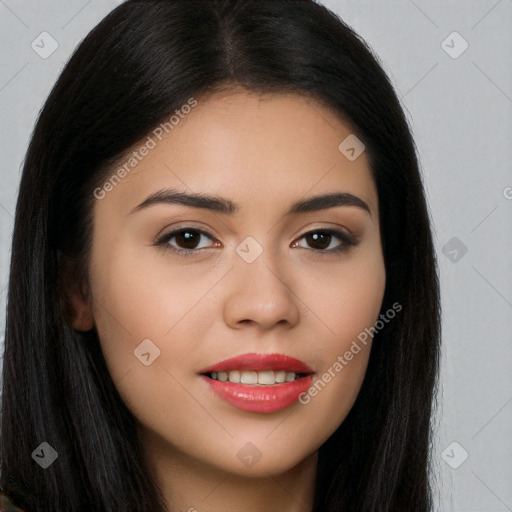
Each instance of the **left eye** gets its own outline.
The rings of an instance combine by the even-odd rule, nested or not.
[[[324,252],[328,252],[339,251],[345,248],[349,245],[355,245],[355,240],[347,234],[340,231],[326,230],[310,231],[304,235],[298,240],[306,240],[308,244],[316,246],[313,250]],[[342,242],[333,247],[332,244],[335,239]]]

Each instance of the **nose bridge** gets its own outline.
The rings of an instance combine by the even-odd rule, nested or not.
[[[287,322],[294,325],[298,320],[299,313],[295,296],[292,291],[287,272],[282,272],[285,262],[279,261],[278,256],[267,243],[265,247],[253,237],[247,237],[237,246],[234,261],[234,270],[230,275],[229,287],[225,297],[224,312],[226,322],[233,326],[241,322],[246,322],[256,323],[265,328],[269,328],[278,323]],[[267,242],[271,237],[266,237]]]

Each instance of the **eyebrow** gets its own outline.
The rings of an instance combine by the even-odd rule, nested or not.
[[[196,208],[204,209],[228,215],[232,215],[240,211],[242,207],[228,199],[217,196],[206,195],[195,193],[187,193],[172,189],[165,189],[154,193],[149,196],[140,204],[133,209],[130,214],[155,205],[166,204],[179,204]],[[363,209],[371,215],[371,211],[367,203],[360,198],[352,194],[348,193],[339,192],[320,195],[302,199],[292,204],[285,216],[301,213],[318,211],[334,207],[345,206],[354,206]]]

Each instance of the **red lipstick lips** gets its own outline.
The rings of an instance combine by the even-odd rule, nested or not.
[[[300,394],[306,390],[311,385],[313,370],[303,362],[292,357],[280,354],[263,354],[251,353],[224,360],[199,372],[215,394],[235,407],[252,412],[268,413],[283,409],[296,402]]]

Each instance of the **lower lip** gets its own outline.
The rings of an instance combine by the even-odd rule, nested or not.
[[[221,398],[235,407],[248,411],[262,413],[270,413],[283,409],[292,405],[297,401],[300,394],[306,391],[310,387],[313,376],[309,375],[293,381],[280,384],[270,385],[250,385],[227,382],[223,382],[203,376],[213,391]]]

